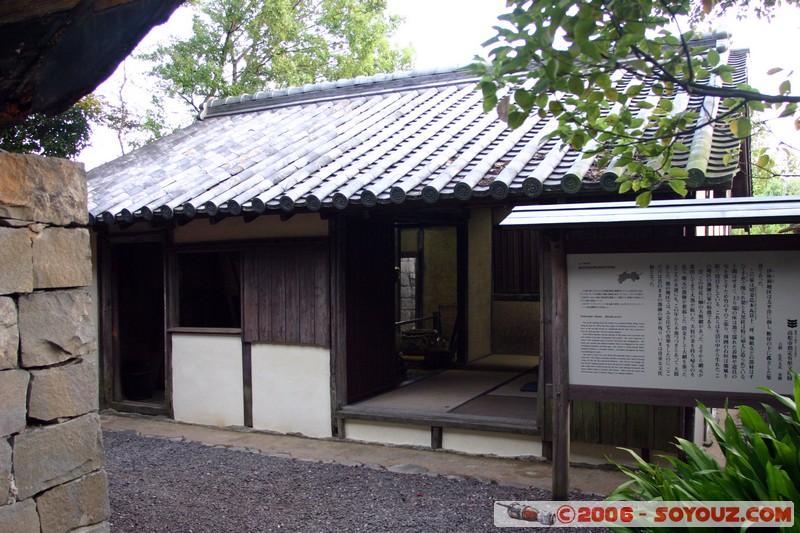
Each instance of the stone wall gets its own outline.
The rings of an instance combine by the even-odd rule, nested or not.
[[[85,174],[81,165],[66,160],[0,153],[0,533],[53,532],[109,532],[107,519],[110,515],[98,405],[97,342],[91,314],[91,298],[86,288],[91,282],[91,253],[88,229]]]

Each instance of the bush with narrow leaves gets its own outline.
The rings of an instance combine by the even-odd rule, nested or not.
[[[638,469],[633,469],[617,464],[618,468],[632,479],[622,485],[608,498],[612,501],[650,501],[654,500],[707,502],[714,501],[793,501],[795,508],[795,526],[780,531],[800,531],[800,399],[800,375],[794,373],[793,399],[764,388],[784,409],[780,410],[770,405],[763,404],[765,416],[749,406],[738,406],[741,423],[740,428],[729,415],[723,424],[718,423],[707,408],[700,403],[699,408],[713,432],[725,459],[724,467],[696,445],[684,439],[676,439],[683,459],[665,455],[661,457],[670,463],[671,469],[648,463],[631,450],[627,450],[636,460]],[[650,531],[646,529],[615,528],[614,531]],[[708,532],[708,528],[686,528],[680,530]],[[740,531],[740,528],[715,528],[724,531]]]

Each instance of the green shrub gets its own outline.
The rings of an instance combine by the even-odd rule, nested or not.
[[[712,430],[725,458],[724,467],[696,445],[684,439],[678,439],[677,445],[685,460],[666,455],[660,456],[671,464],[669,469],[648,463],[631,450],[627,450],[635,459],[639,469],[633,469],[617,464],[618,468],[632,479],[621,485],[608,500],[674,501],[793,501],[795,506],[795,525],[783,531],[800,531],[800,410],[800,375],[794,373],[793,399],[761,387],[787,409],[785,413],[769,405],[763,405],[767,420],[752,407],[738,406],[741,423],[740,429],[729,415],[723,425],[719,424],[703,404],[698,406]],[[619,528],[614,531],[633,531],[625,528]],[[694,531],[693,527],[681,531]],[[708,528],[695,528],[706,532]]]

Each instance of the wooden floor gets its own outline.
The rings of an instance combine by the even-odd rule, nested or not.
[[[441,370],[407,383],[394,390],[349,406],[347,411],[383,412],[389,417],[393,411],[404,416],[413,413],[426,417],[462,415],[466,418],[503,419],[507,424],[509,420],[518,420],[526,427],[536,422],[536,388],[537,374],[534,368],[538,363],[538,358],[529,356],[490,355],[457,369]]]

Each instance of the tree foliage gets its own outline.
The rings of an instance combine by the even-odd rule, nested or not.
[[[280,87],[391,71],[411,66],[411,49],[393,49],[388,40],[401,20],[387,14],[385,0],[217,0],[197,0],[192,36],[160,46],[144,57],[157,63],[152,71],[168,95],[179,97],[197,111],[207,99],[256,92],[271,87]]]
[[[102,98],[103,113],[98,122],[115,132],[120,149],[123,155],[130,149],[134,149],[160,138],[169,132],[166,125],[162,105],[157,95],[151,95],[150,106],[142,112],[130,105],[125,95],[125,88],[128,82],[127,65],[124,61],[121,66],[122,78],[118,86],[114,103]]]
[[[800,97],[792,96],[789,79],[780,84],[780,94],[763,94],[747,84],[733,84],[733,68],[721,61],[721,53],[713,44],[698,45],[699,32],[693,29],[713,13],[726,9],[749,10],[762,17],[770,14],[775,1],[749,2],[742,0],[704,0],[694,3],[689,0],[559,0],[548,2],[529,0],[508,0],[510,12],[499,17],[504,24],[495,28],[498,34],[484,45],[491,45],[491,64],[478,66],[484,74],[481,87],[487,112],[503,101],[502,90],[509,89],[507,120],[511,127],[519,127],[531,114],[554,115],[560,126],[552,133],[574,148],[601,153],[600,166],[611,162],[627,171],[620,178],[620,192],[639,191],[639,205],[648,205],[652,190],[668,183],[674,191],[684,196],[690,176],[685,169],[672,165],[674,155],[688,150],[678,137],[698,130],[716,120],[725,121],[736,138],[750,137],[750,112],[774,108],[784,116],[795,116]],[[675,111],[671,97],[678,89],[690,94],[720,98],[727,111],[710,120],[693,110]],[[632,76],[634,81],[621,90],[614,77],[622,72]],[[648,88],[661,98],[655,101],[636,97]],[[652,110],[643,119],[641,109]],[[778,67],[770,73],[781,75]]]
[[[98,120],[102,113],[102,102],[93,95],[88,95],[68,110],[55,116],[49,116],[41,114],[32,114],[23,123],[0,131],[0,149],[16,153],[30,153],[45,156],[67,158],[75,158],[89,143],[92,122]]]

